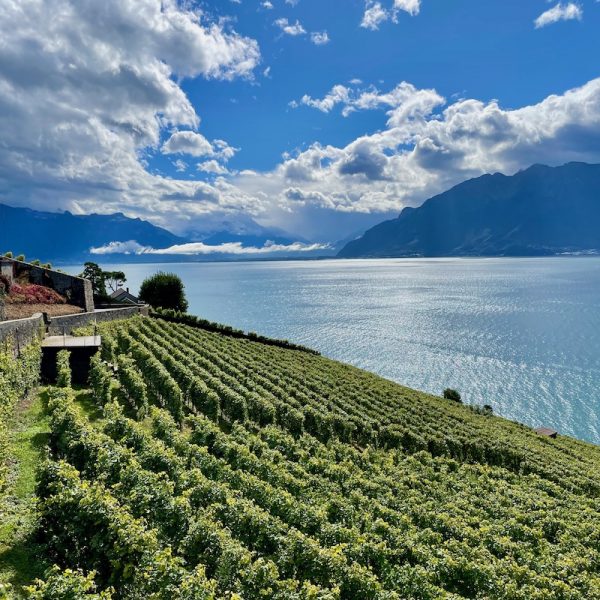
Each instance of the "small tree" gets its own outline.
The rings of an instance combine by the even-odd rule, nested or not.
[[[446,388],[443,392],[443,396],[445,399],[453,401],[458,403],[462,403],[461,396],[459,392],[451,388]]]
[[[106,289],[106,278],[105,273],[98,264],[91,262],[85,262],[83,272],[78,276],[91,281],[94,295],[105,298],[107,296]]]
[[[122,287],[127,280],[124,272],[120,271],[106,271],[103,272],[106,284],[113,292]]]
[[[166,273],[161,271],[147,278],[143,281],[140,289],[139,298],[143,301],[155,308],[173,309],[179,311],[186,312],[188,303],[185,297],[183,282],[178,276],[172,273]]]
[[[4,257],[9,258],[13,258],[13,254],[12,251],[7,251],[9,252],[5,252]]]

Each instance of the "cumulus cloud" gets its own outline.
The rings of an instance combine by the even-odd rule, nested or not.
[[[397,24],[398,20],[398,15],[399,11],[403,11],[412,16],[418,15],[421,7],[421,0],[395,0],[391,8],[387,9],[379,1],[373,0],[366,0],[365,5],[365,9],[361,23],[361,27],[374,31],[378,29],[380,24],[385,21],[390,20]]]
[[[295,24],[290,24],[287,18],[278,18],[274,23],[284,34],[292,36],[297,36],[306,34],[306,31],[297,19]]]
[[[214,150],[211,143],[202,135],[196,132],[190,131],[178,131],[173,134],[163,145],[161,149],[162,153],[167,154],[186,154],[197,157],[212,155]]]
[[[290,102],[291,107],[296,108],[303,105],[315,108],[326,113],[330,112],[338,105],[343,105],[342,114],[346,117],[357,110],[373,110],[381,108],[387,108],[390,119],[389,124],[398,124],[409,118],[419,115],[427,115],[437,106],[444,104],[445,100],[434,89],[419,89],[407,82],[402,82],[390,91],[385,93],[372,86],[364,89],[352,88],[342,85],[335,85],[322,99],[315,99],[308,95],[304,95],[300,100]]]
[[[194,155],[209,151],[208,142],[196,132],[200,119],[178,82],[187,77],[222,79],[251,76],[261,57],[256,41],[236,34],[228,25],[208,21],[202,12],[185,7],[191,4],[165,0],[5,0],[0,11],[0,127],[0,188],[4,202],[55,210],[68,209],[76,213],[121,211],[172,227],[184,226],[187,222],[207,213],[230,211],[233,205],[255,211],[257,201],[223,184],[207,189],[203,182],[171,179],[148,173],[145,167],[148,152],[157,152],[166,130],[189,129]],[[224,159],[236,150],[214,140],[211,153]],[[165,151],[176,150],[181,133],[167,141]]]
[[[372,30],[373,31],[378,29],[380,24],[388,19],[390,15],[388,11],[384,9],[380,2],[374,2],[369,0],[366,5],[361,23],[361,27]]]
[[[192,131],[187,130],[185,131],[177,131],[170,136],[162,145],[161,150],[162,154],[185,154],[196,157],[211,157],[226,162],[232,158],[238,150],[222,140],[215,140],[211,143],[202,134]],[[210,162],[216,162],[216,159]]]
[[[201,242],[196,242],[174,245],[166,248],[158,249],[142,246],[137,241],[132,240],[124,242],[111,242],[101,247],[91,248],[90,253],[98,255],[123,254],[176,255],[196,256],[216,254],[239,255],[260,255],[277,254],[304,253],[330,249],[329,244],[307,244],[299,242],[288,244],[278,244],[268,241],[261,247],[245,246],[240,242],[229,242],[216,245],[208,245]]]
[[[198,164],[197,169],[202,172],[221,175],[224,175],[229,173],[228,169],[217,161],[213,159]]]
[[[270,214],[281,227],[297,221],[302,210],[311,215],[314,228],[320,228],[330,211],[348,217],[348,213],[368,215],[395,214],[404,207],[418,205],[425,199],[471,177],[498,171],[511,174],[536,162],[556,165],[573,160],[600,161],[600,78],[562,94],[550,96],[538,104],[515,109],[505,109],[496,101],[485,102],[475,99],[462,99],[449,104],[434,90],[421,90],[405,82],[387,93],[375,92],[365,96],[362,92],[349,96],[345,87],[338,89],[320,109],[326,112],[336,105],[366,108],[384,108],[389,116],[385,130],[360,137],[343,147],[315,144],[293,156],[288,156],[271,174],[238,175],[232,182],[252,194],[260,190],[270,198],[281,197],[281,205],[272,207]]]
[[[600,78],[530,106],[508,109],[498,102],[469,98],[447,103],[435,89],[420,89],[406,82],[384,91],[358,83],[336,86],[324,97],[297,101],[327,113],[339,109],[347,115],[356,110],[384,110],[388,117],[381,130],[361,136],[345,145],[309,144],[303,151],[286,156],[269,171],[220,172],[237,150],[223,140],[206,138],[199,133],[199,118],[181,86],[182,77],[226,78],[251,76],[261,57],[256,42],[241,36],[222,22],[211,22],[188,3],[156,0],[4,0],[0,14],[0,192],[5,203],[44,209],[82,212],[120,212],[147,219],[177,232],[202,230],[206,223],[232,223],[249,216],[261,225],[287,229],[308,240],[340,239],[470,177],[493,171],[512,173],[535,162],[560,164],[574,159],[600,163]],[[162,147],[177,167],[200,162],[200,173],[213,173],[207,181],[164,177],[148,171],[146,164]]]
[[[316,45],[324,45],[329,43],[330,39],[327,31],[323,31],[321,32],[312,32],[310,36],[312,43]]]
[[[534,23],[536,28],[541,28],[559,21],[568,20],[581,20],[583,16],[583,11],[580,5],[570,2],[566,4],[559,3],[554,6],[537,17]]]
[[[394,0],[394,9],[402,10],[408,13],[412,16],[419,14],[420,10],[421,0]]]

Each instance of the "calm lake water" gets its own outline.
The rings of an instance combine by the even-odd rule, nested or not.
[[[528,259],[418,259],[129,265],[110,265],[126,272],[130,289],[135,293],[143,279],[160,268],[179,274],[184,281],[191,312],[208,319],[309,345],[326,355],[378,373],[403,384],[437,394],[446,386],[458,389],[467,403],[491,404],[497,414],[534,426],[543,425],[600,444],[600,258],[564,258]]]

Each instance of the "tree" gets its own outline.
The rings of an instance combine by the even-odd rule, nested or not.
[[[127,280],[124,272],[120,271],[106,271],[103,272],[106,284],[113,292],[122,287]]]
[[[91,262],[85,262],[83,272],[78,276],[91,281],[94,295],[101,297],[107,297],[106,288],[106,280],[105,273],[98,264]]]
[[[143,281],[140,289],[139,298],[153,307],[158,308],[172,309],[183,312],[187,311],[188,303],[185,297],[183,282],[177,275],[160,271]]]
[[[458,403],[462,403],[461,396],[459,392],[455,390],[450,388],[446,388],[443,392],[443,396],[444,398]]]

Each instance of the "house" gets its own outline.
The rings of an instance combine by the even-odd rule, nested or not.
[[[123,289],[124,288],[119,288],[109,295],[111,299],[114,303],[125,304],[129,304],[136,305],[140,303],[140,300],[129,292],[129,288]]]
[[[539,435],[545,436],[554,439],[556,439],[558,434],[557,432],[549,428],[543,427],[541,427],[534,430]]]

